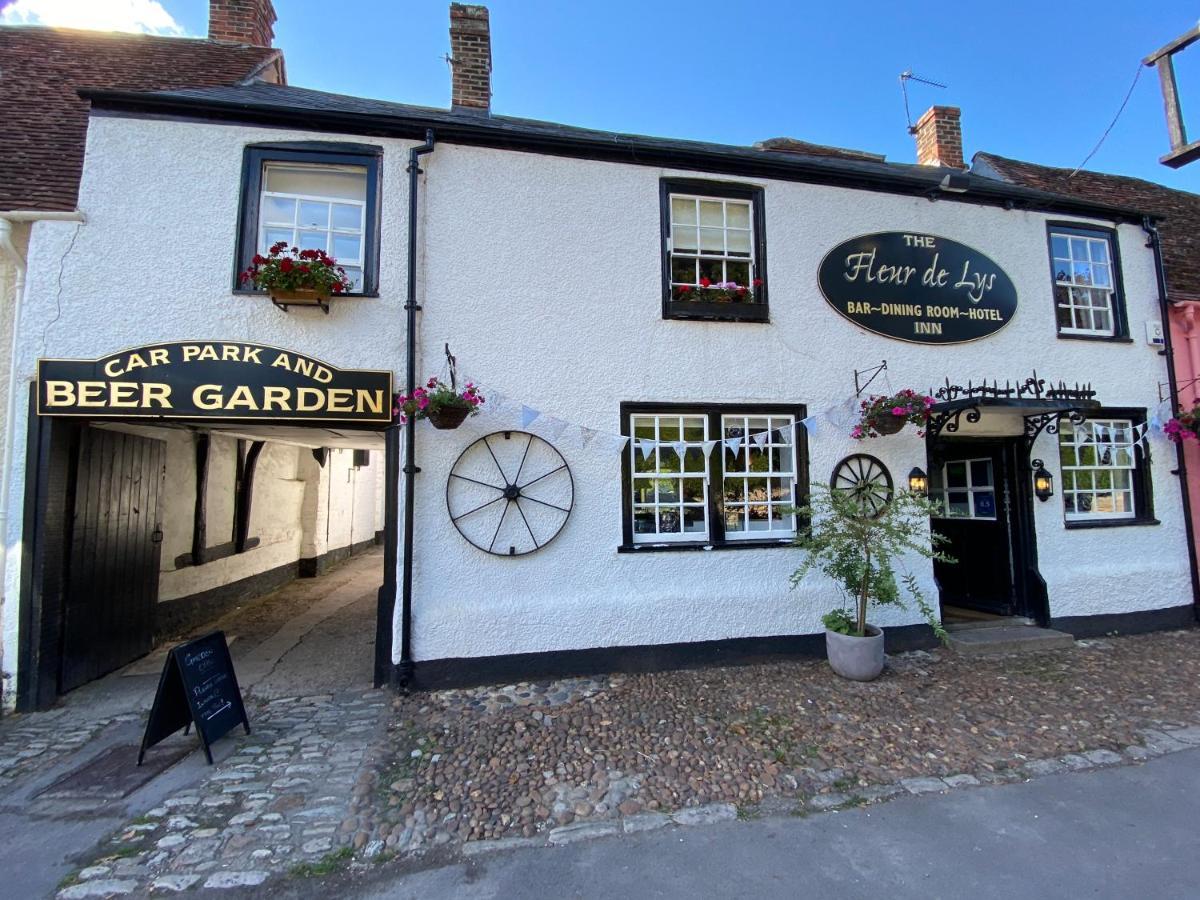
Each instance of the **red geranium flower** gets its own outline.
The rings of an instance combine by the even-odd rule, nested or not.
[[[699,282],[702,287],[706,288],[711,285],[711,280],[706,277],[702,277]]]

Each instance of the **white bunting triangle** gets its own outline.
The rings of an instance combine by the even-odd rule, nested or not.
[[[711,454],[712,451],[719,442],[715,440],[707,440],[709,441],[704,441],[702,445],[704,454],[706,457]]]
[[[736,455],[739,452],[742,441],[742,437],[731,437],[733,438],[728,438],[723,441],[724,444],[728,450]]]
[[[541,415],[540,411],[522,404],[521,411],[521,424],[523,428],[527,428]]]
[[[656,442],[648,439],[639,439],[635,442],[639,453],[641,453],[643,460],[647,459],[649,455],[656,447]]]
[[[761,448],[767,441],[770,435],[770,432],[760,432],[752,435],[751,439],[755,444],[757,446]]]
[[[560,438],[569,423],[551,416],[543,416],[539,423],[539,430],[547,439],[552,442]]]
[[[583,426],[579,426],[580,445],[581,449],[587,447],[590,442],[594,439],[597,433],[594,429],[587,428]]]

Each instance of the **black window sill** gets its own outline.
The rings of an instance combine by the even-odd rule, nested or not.
[[[1131,337],[1123,335],[1109,336],[1074,334],[1065,334],[1060,332],[1056,336],[1062,340],[1071,340],[1097,342],[1129,344],[1135,343],[1135,340]]]
[[[740,304],[693,301],[668,301],[664,308],[663,318],[668,319],[683,319],[721,321],[739,321],[765,323],[769,323],[769,310],[765,303],[744,303]]]
[[[617,553],[641,553],[687,551],[714,551],[760,549],[795,546],[794,540],[789,539],[728,541],[723,543],[701,542],[691,542],[648,544],[623,544],[617,547]]]
[[[1130,519],[1119,519],[1088,521],[1064,521],[1064,527],[1069,530],[1083,530],[1103,528],[1142,526],[1154,526],[1162,524],[1159,520],[1152,518],[1132,518]]]
[[[329,295],[331,300],[344,299],[378,299],[380,295],[378,291],[363,292],[333,294]],[[236,288],[231,292],[236,296],[249,297],[255,297],[270,300],[270,295],[264,291]]]

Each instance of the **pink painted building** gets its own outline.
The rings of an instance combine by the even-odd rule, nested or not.
[[[1161,396],[1169,402],[1172,392],[1177,396],[1176,405],[1188,409],[1200,403],[1200,196],[1136,178],[1088,171],[1076,172],[978,152],[973,156],[972,171],[1040,190],[1141,210],[1153,218],[1147,236],[1149,242],[1157,232],[1166,292],[1166,312],[1170,328],[1163,348],[1173,356],[1174,385],[1161,385]],[[1182,445],[1181,460],[1189,508],[1194,600],[1199,604],[1197,573],[1200,563],[1200,442],[1189,441]],[[1129,323],[1133,340],[1150,340],[1149,324]],[[1165,405],[1160,414],[1168,415]]]

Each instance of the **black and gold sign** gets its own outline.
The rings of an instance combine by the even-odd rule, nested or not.
[[[972,341],[995,333],[1008,324],[1017,309],[1017,291],[1011,279],[993,260],[975,249],[941,236],[906,232],[885,232],[860,236],[840,244],[828,253],[819,267],[819,286],[827,302],[843,317],[879,335],[917,343],[948,344]]]
[[[389,371],[343,370],[303,354],[259,344],[240,342],[170,342],[126,350],[97,360],[42,359],[38,363],[38,414],[118,418],[136,417],[357,423],[379,425],[391,422],[392,376]]]

